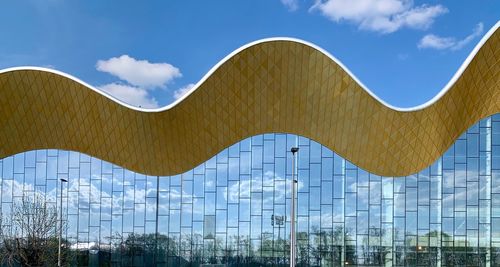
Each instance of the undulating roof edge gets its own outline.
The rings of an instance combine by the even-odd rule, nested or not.
[[[231,58],[246,48],[266,42],[281,41],[287,41],[300,43],[311,47],[319,51],[331,59],[343,69],[347,73],[365,90],[373,97],[386,106],[398,111],[413,111],[425,108],[435,102],[448,91],[460,76],[482,46],[500,26],[499,20],[481,39],[477,44],[450,80],[432,99],[422,104],[412,107],[405,108],[392,105],[386,102],[375,94],[356,77],[343,63],[330,53],[322,48],[313,43],[298,38],[282,37],[274,37],[261,39],[251,42],[240,47],[229,54],[212,67],[187,93],[173,102],[165,106],[156,108],[143,108],[131,105],[118,99],[104,91],[100,90],[95,87],[72,75],[55,69],[36,66],[20,66],[0,69],[0,74],[20,70],[36,70],[49,72],[60,75],[75,81],[97,92],[122,105],[135,110],[147,112],[159,112],[170,109],[176,105],[193,92],[223,64]]]
[[[54,70],[35,67],[19,67],[0,70],[0,158],[24,151],[43,148],[54,148],[80,151],[135,171],[153,175],[169,175],[188,171],[230,145],[250,136],[270,132],[285,132],[308,137],[326,146],[367,171],[386,176],[401,176],[417,172],[430,164],[442,154],[463,131],[482,118],[500,111],[500,44],[499,22],[485,35],[445,87],[430,101],[412,108],[400,108],[389,105],[375,95],[335,58],[317,46],[300,40],[288,38],[274,38],[259,40],[237,49],[212,68],[187,95],[168,106],[156,109],[143,109],[128,105],[70,75]]]

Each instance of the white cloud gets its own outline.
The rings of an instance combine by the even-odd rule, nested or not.
[[[179,99],[180,98],[190,91],[195,85],[196,84],[191,83],[174,91],[174,95],[173,96],[175,100]]]
[[[289,11],[293,11],[297,10],[299,6],[298,4],[298,0],[281,0],[281,2]]]
[[[96,69],[113,75],[124,81],[122,82],[114,82],[97,87],[120,100],[125,102],[131,105],[138,106],[145,108],[158,108],[158,103],[154,97],[150,94],[152,90],[159,88],[163,88],[174,79],[183,76],[177,67],[167,63],[151,63],[146,60],[137,60],[127,55],[123,55],[118,57],[113,57],[107,60],[98,60],[96,64]],[[173,93],[180,94],[182,88]]]
[[[420,48],[427,48],[442,49],[446,49],[452,47],[455,43],[455,42],[454,38],[446,37],[440,37],[433,34],[428,34],[423,37],[418,44],[419,49]]]
[[[177,67],[167,63],[151,63],[146,60],[137,60],[127,55],[123,55],[119,57],[114,57],[107,60],[98,60],[96,67],[99,71],[110,73],[131,84],[136,86],[146,88],[163,87],[175,78],[183,76]]]
[[[108,93],[113,96],[122,101],[132,105],[144,108],[157,108],[158,104],[154,97],[151,97],[148,92],[148,91],[142,88],[116,83],[112,83],[101,86],[97,88]]]
[[[483,23],[478,23],[471,34],[467,36],[462,40],[458,40],[453,37],[442,37],[432,34],[428,34],[423,37],[419,42],[417,46],[422,49],[425,48],[429,48],[441,50],[447,49],[454,50],[458,50],[462,48],[469,43],[474,39],[482,34],[484,27]]]
[[[413,1],[407,0],[317,0],[310,10],[319,10],[323,15],[336,22],[346,21],[356,24],[361,29],[374,31],[384,33],[392,33],[404,27],[416,29],[427,29],[434,21],[436,17],[449,11],[442,5],[423,5],[415,7]]]

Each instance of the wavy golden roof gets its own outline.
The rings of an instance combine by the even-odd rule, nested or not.
[[[264,41],[245,47],[220,64],[189,96],[171,107],[153,112],[134,109],[120,104],[67,75],[38,69],[14,69],[0,73],[0,158],[33,149],[52,148],[79,151],[109,161],[128,169],[151,175],[171,175],[186,171],[205,161],[223,149],[249,136],[273,132],[291,133],[308,137],[326,146],[365,170],[384,176],[402,176],[417,172],[429,165],[442,155],[460,134],[480,119],[500,111],[500,31],[495,28],[463,71],[440,98],[426,106],[410,111],[395,110],[378,100],[370,93],[338,63],[322,51],[305,43],[288,40]]]

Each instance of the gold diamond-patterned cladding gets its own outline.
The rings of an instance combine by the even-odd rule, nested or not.
[[[28,150],[50,148],[79,151],[141,173],[153,175],[171,175],[186,171],[205,161],[223,149],[249,136],[273,132],[291,133],[311,138],[326,146],[365,170],[385,176],[402,176],[420,171],[441,156],[460,134],[480,119],[500,111],[500,77],[499,73],[500,47],[500,33],[498,29],[483,46],[451,89],[438,101],[425,109],[409,112],[395,111],[385,106],[371,96],[331,59],[312,47],[292,41],[268,41],[246,48],[224,63],[191,95],[169,110],[158,112],[141,112],[124,107],[72,80],[53,73],[36,70],[17,70],[0,74],[0,158]]]

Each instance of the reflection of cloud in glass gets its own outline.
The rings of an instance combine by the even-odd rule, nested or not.
[[[190,172],[170,177],[144,176],[75,152],[51,151],[26,153],[3,160],[2,213],[7,215],[14,201],[20,201],[23,195],[43,195],[52,205],[58,201],[58,178],[65,177],[71,181],[64,188],[65,216],[71,226],[66,232],[75,249],[86,249],[92,246],[113,244],[118,245],[129,236],[160,233],[191,246],[191,236],[198,238],[197,245],[204,249],[215,244],[221,249],[232,248],[250,253],[261,253],[259,246],[267,240],[277,239],[277,231],[270,223],[272,215],[288,215],[290,211],[290,156],[286,153],[287,141],[284,135],[279,135],[283,153],[277,151],[277,135],[267,135],[248,139],[227,149]],[[451,235],[459,233],[466,237],[472,228],[479,236],[484,229],[495,238],[497,229],[491,223],[496,216],[496,198],[491,193],[500,192],[499,170],[483,170],[494,157],[478,154],[472,158],[479,163],[465,166],[471,157],[454,158],[454,147],[447,158],[410,177],[380,177],[366,173],[318,144],[302,137],[298,170],[298,227],[302,240],[316,250],[320,238],[329,243],[334,231],[338,230],[337,237],[346,239],[339,244],[359,245],[352,253],[366,253],[367,245],[377,247],[380,241],[384,246],[391,247],[396,243],[415,246],[420,236],[443,231]],[[289,223],[288,219],[280,230],[280,238],[288,238]],[[204,229],[206,216],[214,219],[209,229]],[[189,251],[176,247],[177,252],[189,258]],[[259,152],[262,157],[252,155]]]
[[[282,186],[278,183],[274,183],[274,186],[263,186],[259,179],[245,180],[240,180],[239,182],[232,185],[227,188],[227,200],[233,203],[238,202],[241,196],[250,197],[242,193],[249,192],[253,185],[251,184],[257,182],[260,184],[256,186],[260,188],[263,195],[263,206],[268,205],[274,203],[274,199],[284,199],[286,193],[290,194],[290,182],[289,180],[284,181],[285,180],[272,171],[266,171],[263,176],[264,181],[268,181],[272,180],[277,181],[283,181],[285,182],[285,186]],[[299,177],[299,181],[297,187],[299,190],[303,188],[304,184]],[[275,193],[273,194],[267,194],[265,193]]]

